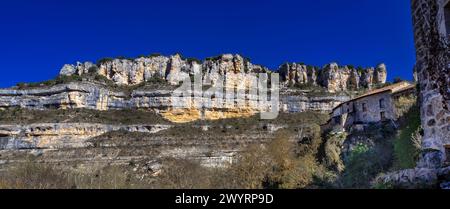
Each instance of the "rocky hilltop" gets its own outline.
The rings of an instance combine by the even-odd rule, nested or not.
[[[332,63],[320,68],[303,64],[291,63],[282,64],[277,70],[270,70],[266,67],[259,65],[252,64],[249,59],[239,55],[224,54],[216,57],[208,58],[203,62],[196,59],[185,59],[181,55],[177,54],[169,57],[158,55],[133,59],[102,59],[96,64],[90,62],[78,63],[75,65],[68,64],[63,67],[60,73],[62,75],[81,75],[89,73],[95,73],[105,77],[119,85],[135,85],[156,78],[163,79],[173,85],[177,85],[187,77],[199,73],[203,73],[205,82],[215,84],[219,75],[226,76],[227,80],[242,80],[246,78],[249,73],[266,73],[279,72],[282,82],[287,85],[308,85],[324,87],[330,92],[336,92],[350,90],[358,90],[362,88],[370,88],[376,85],[385,83],[387,76],[386,66],[382,63],[375,68],[355,68],[351,66],[340,66],[336,63]]]
[[[293,63],[287,63],[280,66],[278,70],[270,70],[263,66],[252,64],[249,59],[239,55],[226,54],[200,61],[192,58],[187,59],[177,54],[169,57],[155,55],[133,59],[120,58],[114,59],[102,59],[95,64],[91,62],[64,65],[57,80],[48,81],[31,87],[26,85],[8,89],[0,89],[0,109],[22,108],[38,110],[57,109],[86,109],[103,111],[110,110],[135,109],[151,109],[170,121],[180,123],[189,122],[201,119],[210,120],[229,118],[249,117],[258,113],[270,111],[271,101],[259,101],[256,95],[246,95],[245,102],[234,98],[236,102],[232,104],[221,98],[212,97],[197,89],[191,92],[191,97],[180,100],[174,100],[173,94],[182,82],[201,74],[204,88],[217,86],[221,78],[226,79],[226,88],[236,88],[240,84],[244,84],[245,89],[255,82],[252,76],[257,73],[269,74],[276,72],[280,74],[281,84],[279,103],[280,111],[289,113],[310,111],[327,112],[344,101],[350,99],[352,93],[384,84],[386,80],[386,66],[381,64],[375,68],[364,69],[347,66],[340,67],[335,62],[322,68]],[[211,98],[211,105],[205,108],[204,104]],[[183,108],[174,108],[182,105]]]
[[[37,83],[21,83],[14,87],[0,90],[0,178],[3,172],[9,173],[16,166],[26,165],[30,161],[83,175],[94,176],[110,168],[121,169],[131,179],[151,187],[161,188],[157,183],[167,174],[165,169],[172,169],[171,160],[180,161],[180,166],[189,162],[207,169],[211,168],[220,169],[228,176],[231,170],[253,146],[258,151],[267,150],[257,155],[257,161],[248,165],[264,162],[259,155],[266,156],[269,150],[266,146],[275,146],[272,150],[282,150],[274,140],[283,139],[294,147],[292,156],[301,156],[301,163],[308,162],[312,169],[305,175],[312,175],[318,165],[316,158],[321,146],[321,127],[329,118],[327,113],[337,106],[363,91],[383,85],[386,81],[386,67],[383,63],[375,68],[362,69],[332,63],[323,67],[316,67],[294,63],[285,63],[275,70],[259,65],[252,64],[249,59],[239,55],[226,54],[204,60],[187,59],[178,54],[168,57],[156,55],[134,59],[119,58],[115,59],[102,59],[95,63],[91,62],[64,65],[55,79]],[[254,80],[253,75],[259,73],[270,75],[275,72],[280,74],[279,116],[272,120],[262,120],[257,113],[267,112],[274,103],[262,100],[249,88]],[[232,102],[228,102],[229,95],[208,95],[209,90],[219,87],[223,77],[226,82],[226,92],[237,89],[241,83],[247,89],[245,99],[231,96]],[[189,96],[184,97],[174,96],[182,81],[200,79],[203,87],[183,91]],[[172,173],[185,175],[183,170]],[[211,101],[209,106],[205,101]]]

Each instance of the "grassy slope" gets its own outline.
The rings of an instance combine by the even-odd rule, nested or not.
[[[404,115],[403,123],[399,128],[398,133],[393,142],[394,144],[394,156],[395,158],[393,166],[393,170],[398,170],[412,168],[416,167],[416,161],[415,154],[417,151],[413,144],[411,138],[413,133],[420,128],[421,123],[420,118],[420,114],[419,109],[416,105],[410,109],[410,111]]]

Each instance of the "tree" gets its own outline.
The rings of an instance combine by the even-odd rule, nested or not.
[[[393,80],[394,84],[399,83],[403,81],[403,79],[399,77],[394,78],[394,82]]]

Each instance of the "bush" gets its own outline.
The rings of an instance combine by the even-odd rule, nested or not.
[[[398,83],[403,82],[403,79],[399,77],[396,77],[396,79],[395,77],[393,82],[394,84]]]
[[[413,168],[415,167],[420,153],[421,145],[421,134],[420,136],[421,128],[421,124],[419,108],[417,106],[413,106],[403,117],[401,123],[402,123],[399,128],[397,134],[394,139],[394,162],[393,169],[397,170]]]
[[[147,79],[147,83],[151,83],[155,84],[153,83],[160,84],[164,84],[168,82],[165,80],[165,79],[157,77],[151,77],[148,81]]]
[[[314,173],[317,167],[317,163],[313,155],[309,155],[298,157],[295,151],[297,146],[294,142],[290,140],[291,136],[287,133],[282,131],[278,133],[275,139],[264,148],[255,146],[252,147],[241,156],[236,164],[231,167],[234,178],[241,181],[237,181],[238,188],[256,189],[257,188],[267,188],[290,189],[303,188],[312,183]]]
[[[167,159],[163,163],[163,168],[161,172],[157,179],[156,187],[162,189],[206,189],[210,187],[210,181],[212,177],[207,169],[202,167],[198,162],[191,161],[187,160]]]
[[[205,59],[208,61],[216,61],[221,59],[223,57],[220,55],[219,56],[209,57]]]
[[[307,186],[312,182],[314,170],[317,166],[315,159],[312,155],[309,155],[298,158],[295,153],[295,144],[289,140],[289,136],[282,132],[278,137],[269,144],[267,149],[269,158],[270,158],[273,164],[271,166],[272,168],[267,177],[267,184],[269,188],[290,189],[303,188]]]
[[[357,69],[358,73],[362,73],[365,72],[364,68],[360,66],[359,66],[355,69]]]
[[[417,96],[413,95],[409,95],[411,96],[402,96],[394,100],[395,113],[397,118],[400,118],[410,111],[410,109],[417,105]]]
[[[52,166],[39,163],[33,159],[30,159],[26,162],[18,165],[5,171],[0,174],[0,189],[116,189],[135,188],[150,187],[142,184],[146,182],[131,181],[127,173],[119,167],[115,166],[109,166],[100,168],[98,171],[90,171],[86,173],[77,172]]]
[[[68,183],[68,179],[61,172],[50,166],[45,165],[34,162],[30,160],[13,168],[7,172],[2,174],[0,180],[0,189],[59,189],[70,188],[70,185]]]
[[[196,58],[188,58],[186,59],[188,63],[191,63],[195,62],[199,64],[203,63],[202,62],[202,61]]]
[[[163,56],[159,53],[153,53],[148,56],[150,58]]]
[[[68,75],[61,75],[52,80],[43,81],[43,82],[23,83],[19,83],[16,85],[18,88],[19,89],[26,89],[42,87],[50,87],[59,84],[66,84],[72,82],[78,81],[82,81],[82,77],[78,75],[74,74],[75,75],[66,76]]]
[[[316,156],[318,153],[319,148],[322,143],[321,133],[321,129],[319,125],[317,124],[311,124],[311,126],[307,128],[302,128],[301,132],[303,133],[301,137],[298,142],[298,146],[297,146],[295,151],[298,157],[303,156],[309,155]]]
[[[341,159],[341,148],[343,144],[346,139],[347,135],[346,133],[328,133],[325,138],[326,140],[324,150],[325,148],[325,155],[324,162],[327,167],[337,172],[342,172],[345,168],[344,164]]]
[[[370,188],[371,182],[379,173],[383,171],[383,163],[381,162],[378,154],[375,150],[370,148],[366,145],[358,145],[351,153],[346,163],[345,162],[346,167],[342,177],[342,184],[344,188]]]
[[[136,183],[131,181],[129,177],[125,171],[119,167],[115,166],[107,166],[97,171],[89,173],[73,172],[68,172],[67,177],[68,180],[74,189],[117,189],[138,188],[142,186],[142,185]]]
[[[56,84],[66,84],[72,82],[77,82],[82,81],[82,77],[78,75],[75,74],[70,76],[61,75],[56,78],[55,83]]]
[[[227,187],[234,189],[263,189],[266,178],[271,170],[271,166],[272,164],[271,160],[267,155],[262,147],[257,145],[254,145],[249,147],[246,151],[241,153],[241,154],[238,158],[236,163],[232,165],[229,171],[230,177],[229,182]]]
[[[93,74],[97,74],[99,68],[96,66],[92,66],[88,69],[88,73]]]
[[[115,59],[111,58],[103,58],[99,59],[96,63],[98,67],[99,66],[108,62],[111,62]]]

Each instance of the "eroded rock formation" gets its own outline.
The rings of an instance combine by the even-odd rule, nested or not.
[[[22,90],[14,89],[0,89],[0,109],[22,108],[39,110],[54,109],[77,109],[82,108],[101,111],[110,110],[133,109],[150,109],[154,110],[162,115],[167,119],[174,122],[189,122],[201,119],[210,120],[214,120],[226,118],[247,117],[258,113],[262,111],[268,111],[270,102],[262,103],[257,101],[257,97],[248,96],[244,106],[240,106],[237,104],[227,104],[226,100],[222,100],[218,98],[212,98],[210,108],[202,108],[202,102],[210,97],[201,93],[199,97],[193,97],[177,100],[173,100],[173,90],[169,89],[137,89],[128,93],[121,91],[108,89],[107,87],[97,84],[89,82],[77,82],[75,83],[63,84],[54,86],[49,88],[42,87],[42,88]],[[280,96],[280,103],[281,111],[286,112],[299,112],[312,111],[327,112],[342,102],[348,100],[349,96],[306,96],[301,94],[296,95],[291,92],[282,92]],[[175,109],[172,107],[184,107]]]
[[[276,72],[280,73],[282,83],[291,85],[300,84],[325,87],[329,92],[336,92],[350,90],[358,90],[361,88],[370,88],[378,84],[382,84],[386,83],[387,75],[386,66],[381,64],[375,68],[362,69],[358,69],[348,66],[340,66],[336,63],[332,63],[322,68],[310,66],[304,64],[290,63],[283,64],[276,70],[272,71],[265,67],[252,64],[248,59],[238,55],[225,54],[217,57],[207,59],[201,63],[197,60],[191,60],[182,58],[179,54],[168,57],[159,56],[136,58],[138,59],[109,59],[100,61],[97,66],[89,62],[72,65],[65,65],[61,70],[61,75],[71,75],[75,74],[80,75],[87,73],[96,73],[105,77],[120,85],[135,85],[155,78],[164,79],[173,85],[177,85],[188,77],[203,72],[203,82],[214,86],[217,82],[220,76],[225,76],[228,82],[237,84],[243,81],[248,85],[250,85],[248,77],[250,73],[267,73]]]

